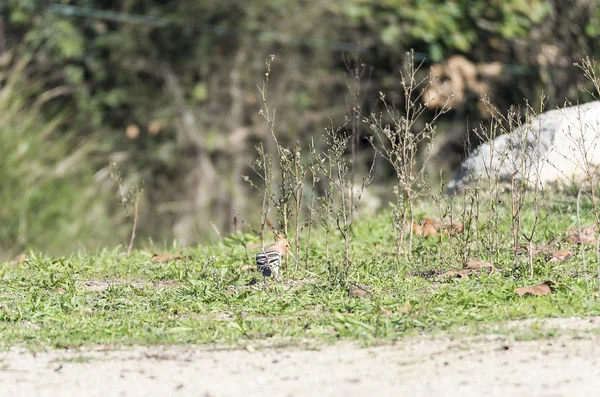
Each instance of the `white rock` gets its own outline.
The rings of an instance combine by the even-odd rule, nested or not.
[[[448,185],[447,193],[452,194],[474,181],[496,177],[499,181],[510,182],[514,176],[532,186],[538,183],[543,186],[549,183],[568,184],[585,182],[587,170],[593,170],[600,165],[600,100],[585,104],[548,111],[532,119],[530,123],[524,125],[507,134],[498,136],[490,143],[485,143],[471,153],[463,162],[456,176]]]

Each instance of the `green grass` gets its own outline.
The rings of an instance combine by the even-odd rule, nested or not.
[[[120,249],[56,258],[33,254],[22,264],[4,263],[0,269],[0,344],[63,347],[89,344],[226,343],[244,344],[259,340],[275,343],[294,343],[307,340],[330,341],[349,339],[375,343],[424,332],[460,332],[464,329],[514,319],[596,315],[600,313],[600,303],[597,298],[595,251],[593,246],[583,248],[561,243],[556,248],[571,248],[577,253],[565,263],[550,263],[541,255],[536,259],[534,280],[528,280],[528,264],[524,261],[519,268],[513,270],[508,227],[504,224],[497,230],[503,247],[495,263],[501,271],[462,279],[439,279],[438,274],[460,266],[457,240],[416,238],[413,259],[407,263],[397,260],[389,213],[378,217],[359,220],[353,230],[353,262],[347,282],[365,287],[371,294],[365,298],[351,298],[345,287],[331,282],[320,231],[311,250],[309,270],[302,263],[294,277],[289,270],[281,281],[263,282],[256,272],[240,271],[241,266],[252,264],[255,252],[246,248],[248,242],[256,240],[247,235],[232,236],[213,246],[183,249],[150,246],[127,258]],[[549,214],[536,238],[539,243],[550,241],[558,232],[575,226],[573,198],[548,199],[544,211]],[[573,290],[560,286],[551,296],[519,298],[513,289],[545,281],[566,282]],[[478,234],[470,244],[473,258],[485,259],[484,221],[476,229]],[[152,254],[167,252],[184,253],[186,258],[165,263],[152,262]],[[413,308],[408,315],[385,315],[381,307],[396,313],[409,300]],[[335,243],[336,261],[341,263],[341,243]],[[420,216],[431,215],[433,209],[422,206]],[[584,211],[589,224],[591,217],[588,202]],[[535,330],[531,334],[543,336],[549,333]],[[260,282],[249,287],[252,279]]]

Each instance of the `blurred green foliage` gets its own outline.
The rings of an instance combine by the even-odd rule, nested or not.
[[[42,247],[50,253],[59,253],[68,250],[76,251],[83,247],[107,243],[116,244],[120,242],[118,238],[123,229],[110,214],[111,195],[94,182],[94,170],[91,163],[84,161],[91,147],[90,143],[82,142],[75,144],[73,134],[65,132],[60,126],[63,121],[61,116],[46,118],[40,113],[39,102],[30,103],[30,94],[35,92],[36,85],[30,80],[23,79],[27,63],[20,63],[13,68],[2,72],[0,95],[0,168],[0,203],[0,258],[10,255],[15,255],[30,247]]]
[[[450,1],[434,0],[336,1],[325,4],[295,0],[275,2],[260,0],[241,2],[232,0],[219,2],[131,0],[118,5],[111,1],[61,1],[62,5],[85,5],[97,10],[98,17],[72,17],[49,11],[36,0],[10,0],[5,7],[9,28],[24,35],[22,51],[32,53],[39,68],[49,74],[49,84],[63,83],[74,86],[74,100],[77,106],[77,120],[87,128],[98,128],[102,126],[120,127],[133,120],[143,120],[167,106],[169,101],[162,95],[156,95],[163,83],[161,68],[166,63],[177,71],[186,87],[188,99],[202,102],[212,93],[203,80],[220,59],[219,54],[229,58],[241,47],[250,46],[261,57],[283,43],[305,44],[324,68],[336,58],[326,43],[359,43],[371,51],[384,50],[397,60],[403,57],[407,49],[413,48],[426,54],[434,62],[456,53],[468,53],[484,46],[486,38],[513,39],[527,37],[531,28],[556,12],[550,0],[508,0]],[[139,15],[156,16],[170,22],[163,26],[121,23],[102,19],[102,10]],[[593,36],[600,28],[600,14],[590,15],[585,28]],[[326,53],[310,48],[317,40],[323,40]],[[374,67],[383,60],[374,59]]]
[[[409,48],[420,42],[425,44],[430,57],[435,61],[440,61],[444,56],[457,52],[469,52],[482,36],[493,35],[508,39],[527,35],[532,25],[541,21],[552,10],[549,2],[541,0],[477,1],[455,1],[433,0],[426,1],[412,0],[387,0],[385,1],[355,1],[343,11],[350,19],[368,26],[375,32],[379,32],[379,38],[383,44],[392,48],[400,48],[399,44]]]

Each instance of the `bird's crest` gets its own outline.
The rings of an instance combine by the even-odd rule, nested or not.
[[[275,246],[276,246],[280,248],[282,252],[290,252],[290,248],[291,248],[290,244],[286,237],[279,233],[275,230],[273,230],[275,239]]]
[[[286,238],[277,232],[277,230],[273,229],[274,237],[276,242],[284,240],[288,240]]]

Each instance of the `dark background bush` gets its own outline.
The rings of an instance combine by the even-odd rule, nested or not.
[[[277,108],[276,128],[282,142],[307,144],[313,136],[318,144],[330,117],[340,123],[351,107],[349,70],[357,59],[366,66],[362,79],[361,113],[375,112],[380,91],[401,108],[402,95],[398,70],[412,48],[424,71],[436,65],[443,83],[461,83],[451,110],[440,123],[432,168],[450,175],[464,155],[463,138],[488,117],[477,98],[485,93],[500,110],[529,101],[536,108],[542,91],[548,95],[547,108],[563,104],[564,100],[591,100],[580,88],[585,78],[573,64],[585,55],[596,57],[599,51],[600,7],[594,0],[486,0],[286,1],[242,0],[205,1],[97,0],[64,1],[0,0],[0,80],[6,100],[1,101],[0,148],[8,159],[1,162],[2,206],[0,213],[0,256],[12,256],[29,247],[61,253],[81,247],[92,248],[126,242],[130,222],[119,204],[116,184],[110,177],[109,164],[116,162],[123,174],[125,187],[143,183],[139,235],[159,241],[174,239],[189,245],[215,237],[211,221],[222,234],[231,231],[235,212],[251,214],[258,204],[240,176],[252,174],[247,165],[255,156],[255,144],[269,141],[268,129],[258,113],[261,105],[257,86],[264,78],[264,59],[275,53],[269,96],[270,105]],[[380,167],[374,192],[386,198],[389,171]],[[372,156],[367,144],[362,145],[361,158]]]

